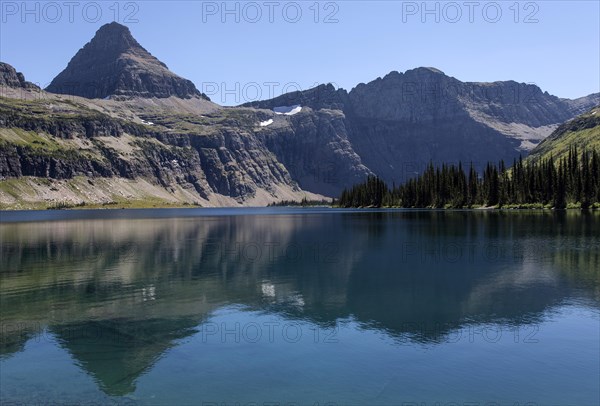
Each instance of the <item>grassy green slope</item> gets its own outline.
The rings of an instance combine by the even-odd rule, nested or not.
[[[560,126],[546,139],[537,146],[530,154],[528,160],[535,161],[542,159],[547,159],[551,156],[556,160],[568,155],[569,146],[577,146],[578,151],[585,149],[590,150],[594,149],[600,152],[600,105],[593,109]]]

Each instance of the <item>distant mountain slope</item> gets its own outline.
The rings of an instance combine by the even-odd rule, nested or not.
[[[578,151],[589,150],[595,149],[600,152],[600,106],[596,106],[595,108],[561,125],[547,138],[538,145],[531,153],[528,159],[531,160],[548,159],[551,155],[555,160],[567,155],[570,147],[577,146]]]
[[[208,98],[199,92],[191,81],[180,77],[168,70],[166,65],[153,56],[134,39],[127,27],[115,22],[102,26],[91,41],[84,46],[71,60],[68,65],[51,83],[46,90],[50,92],[82,96],[88,98],[103,98],[111,96],[130,96],[163,98],[174,96],[182,98],[199,97]]]

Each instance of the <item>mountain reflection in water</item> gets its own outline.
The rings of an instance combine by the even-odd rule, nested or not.
[[[596,213],[571,213],[392,211],[329,213],[308,210],[287,212],[275,215],[228,216],[144,219],[107,219],[1,224],[0,234],[1,363],[26,350],[27,342],[52,341],[71,355],[76,365],[92,376],[101,390],[109,396],[124,396],[136,391],[136,381],[150,370],[171,349],[212,327],[211,335],[197,341],[199,351],[211,349],[208,338],[220,337],[219,324],[210,324],[219,311],[246,314],[256,331],[265,320],[296,323],[313,331],[334,332],[344,323],[350,323],[358,331],[373,331],[387,338],[389,345],[441,346],[462,330],[477,326],[497,325],[519,330],[543,322],[546,315],[568,302],[598,310],[600,301],[600,216]],[[259,341],[269,340],[264,329]]]

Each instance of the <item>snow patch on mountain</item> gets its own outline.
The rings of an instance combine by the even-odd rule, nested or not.
[[[302,106],[298,105],[294,105],[292,106],[284,106],[274,107],[273,110],[276,114],[283,115],[287,115],[289,116],[294,115],[298,113],[302,110]]]

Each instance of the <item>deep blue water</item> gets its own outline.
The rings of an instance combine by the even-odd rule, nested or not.
[[[600,405],[600,213],[537,212],[291,209],[217,209],[0,212],[0,395],[2,404],[66,404],[343,405],[348,404],[415,405]]]

